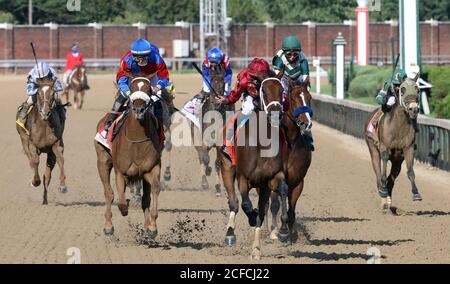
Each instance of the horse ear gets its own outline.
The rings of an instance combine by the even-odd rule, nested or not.
[[[308,86],[310,82],[310,76],[308,75],[305,80],[304,83],[307,87]]]
[[[415,79],[413,79],[416,83],[420,77],[420,73],[418,72],[414,78]]]

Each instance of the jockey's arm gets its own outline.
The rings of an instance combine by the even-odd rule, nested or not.
[[[235,104],[241,97],[244,92],[245,92],[246,88],[238,81],[238,83],[236,84],[234,89],[233,89],[228,97],[226,97],[224,103],[228,105]]]
[[[389,87],[390,84],[387,82],[385,82],[383,86],[378,93],[376,97],[376,100],[379,105],[383,105],[385,102],[385,97],[386,97],[388,92],[390,88]]]
[[[129,87],[129,79],[125,72],[131,72],[131,71],[125,60],[122,60],[120,66],[119,70],[116,77],[116,81],[120,91],[122,94],[127,96],[130,95],[131,91]]]
[[[166,65],[164,61],[160,55],[154,53],[156,56],[157,73],[158,79],[157,84],[157,88],[161,89],[165,89],[171,85],[171,83],[169,79],[169,73]]]
[[[34,96],[37,92],[38,90],[37,85],[31,74],[30,73],[27,77],[27,79],[26,92],[28,96]]]
[[[225,83],[225,92],[228,94],[230,92],[233,74],[231,62],[230,64],[229,62],[227,68],[226,66],[226,71],[224,79]]]
[[[52,79],[55,83],[53,88],[55,92],[59,92],[63,91],[63,87],[62,84],[59,79],[57,75],[57,73],[54,69],[50,67],[50,71],[51,73]]]

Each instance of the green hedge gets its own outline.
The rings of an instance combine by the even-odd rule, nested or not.
[[[356,77],[351,81],[348,92],[350,97],[354,98],[369,97],[375,97],[378,91],[384,82],[389,80],[390,76],[392,76],[392,69],[386,68],[381,68],[373,66],[368,66],[366,67],[359,67],[355,68]]]
[[[430,106],[433,116],[440,118],[450,119],[450,67],[440,66],[426,66],[423,68],[424,78],[434,86],[431,90]]]

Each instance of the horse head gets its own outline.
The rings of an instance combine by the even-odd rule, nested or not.
[[[82,85],[85,83],[86,77],[86,68],[84,64],[77,67],[75,72],[75,76]]]
[[[290,84],[289,90],[289,94],[287,96],[289,107],[288,117],[296,123],[302,135],[303,134],[311,130],[312,126],[312,120],[313,112],[311,107],[311,103],[312,97],[308,89],[309,79],[309,75],[307,80],[301,84],[294,85]]]
[[[152,96],[151,79],[147,77],[135,77],[131,80],[130,85],[131,92],[130,99],[130,107],[136,119],[141,122],[145,119],[145,115],[152,105],[151,94]]]
[[[420,91],[416,81],[420,78],[418,73],[414,79],[408,78],[401,80],[401,84],[399,88],[399,104],[408,114],[411,119],[416,119],[419,113],[419,95]]]
[[[224,94],[225,88],[225,70],[221,64],[216,64],[218,65],[211,66],[209,70],[209,74],[211,79],[211,85],[214,90],[210,92],[210,97],[211,103],[215,104],[216,100],[216,95],[213,91],[217,92],[217,95],[221,96]]]
[[[278,117],[279,121],[281,120],[283,111],[282,100],[283,88],[280,79],[277,77],[268,77],[264,79],[259,77],[259,80],[262,80],[260,86],[259,92],[260,100],[259,105],[260,103],[260,109],[264,111],[267,115],[269,123],[272,121],[272,116],[274,113],[278,113]]]
[[[37,97],[37,105],[38,111],[44,121],[47,121],[50,115],[52,110],[55,106],[56,103],[54,93],[53,87],[56,82],[48,78],[44,78],[40,79],[37,79],[38,88]]]

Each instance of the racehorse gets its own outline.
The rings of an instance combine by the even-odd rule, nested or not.
[[[285,161],[285,172],[289,189],[288,201],[289,207],[287,214],[288,218],[287,223],[288,223],[291,240],[295,240],[297,236],[297,232],[294,228],[296,217],[295,211],[297,202],[303,191],[305,177],[311,164],[312,158],[312,153],[306,142],[304,135],[306,132],[311,131],[313,113],[311,107],[311,102],[312,98],[308,90],[308,81],[299,85],[295,85],[290,81],[289,93],[286,98],[286,102],[288,106],[288,111],[284,114],[282,123],[286,132],[286,137],[289,148],[289,153],[288,157]],[[286,241],[288,236],[285,232],[278,233],[277,222],[277,215],[280,207],[279,200],[279,192],[272,192],[271,199],[271,204],[272,222],[270,238],[275,239],[280,238],[281,241]]]
[[[158,197],[160,190],[161,154],[163,146],[158,129],[158,122],[152,111],[153,105],[151,83],[150,78],[142,77],[132,79],[130,87],[132,91],[128,105],[128,113],[123,119],[122,125],[113,142],[111,151],[98,143],[94,142],[97,155],[97,167],[104,189],[106,205],[104,234],[112,235],[114,231],[111,208],[114,197],[110,182],[110,172],[114,168],[116,179],[116,187],[119,198],[118,207],[123,217],[128,215],[128,203],[125,199],[125,189],[127,184],[142,180],[143,186],[142,209],[144,213],[144,226],[149,237],[154,239],[157,235]],[[97,131],[103,128],[106,116],[97,124]]]
[[[211,85],[212,89],[203,99],[203,103],[201,107],[201,111],[199,119],[201,128],[200,131],[193,122],[191,124],[191,135],[192,141],[195,141],[196,132],[201,133],[201,146],[195,146],[203,172],[201,185],[204,190],[209,189],[209,184],[207,178],[212,173],[212,169],[210,166],[210,158],[209,153],[212,148],[216,146],[215,132],[212,136],[212,140],[205,144],[204,137],[205,130],[212,126],[212,122],[204,122],[204,115],[211,111],[216,111],[220,113],[222,117],[222,121],[226,121],[226,111],[234,111],[234,108],[218,103],[216,95],[223,96],[225,89],[225,83],[224,79],[225,75],[225,70],[221,64],[210,70]],[[215,170],[217,178],[217,183],[215,184],[216,196],[221,196],[220,179],[220,168],[219,151],[216,152]],[[214,131],[220,131],[220,128]]]
[[[36,96],[36,103],[29,112],[26,124],[26,130],[18,125],[16,127],[20,137],[24,151],[29,160],[30,166],[34,171],[34,175],[31,182],[32,187],[38,187],[41,183],[39,172],[40,153],[47,153],[46,169],[43,178],[44,193],[43,194],[43,205],[48,205],[47,193],[51,178],[51,173],[57,162],[60,169],[60,178],[59,193],[67,193],[63,154],[64,150],[63,135],[65,124],[65,108],[57,99],[53,89],[55,82],[49,79],[38,79],[38,90]]]
[[[85,93],[87,82],[86,68],[83,64],[75,68],[72,72],[71,78],[70,76],[69,81],[69,85],[65,89],[63,93],[65,97],[67,103],[69,103],[69,94],[72,89],[74,97],[74,109],[81,109],[83,105]]]
[[[390,111],[386,112],[381,118],[378,129],[378,137],[373,137],[366,132],[365,139],[370,152],[373,167],[377,181],[377,186],[379,194],[382,199],[382,208],[384,213],[391,211],[392,201],[392,192],[396,178],[399,176],[404,159],[406,161],[407,171],[407,175],[411,183],[412,189],[413,201],[421,201],[422,199],[415,182],[415,174],[413,169],[415,152],[415,139],[416,137],[414,124],[419,112],[419,89],[417,85],[419,74],[413,79],[408,78],[402,81],[399,90],[399,94],[396,94],[396,103]],[[392,165],[389,177],[387,175],[387,164],[390,160]],[[365,125],[367,130],[371,119]],[[379,141],[374,140],[378,138]],[[376,110],[371,117],[375,114]]]
[[[261,143],[261,137],[267,133],[272,142],[278,142],[277,146],[283,145],[282,136],[273,137],[271,133],[279,133],[279,121],[273,124],[272,120],[279,118],[274,115],[278,113],[281,117],[282,109],[282,98],[283,88],[279,78],[263,76],[259,74],[258,78],[260,90],[257,110],[253,113],[249,123],[243,125],[239,131],[241,136],[245,133],[244,141],[232,145],[235,156],[235,166],[222,151],[220,152],[221,170],[224,185],[227,192],[230,212],[225,241],[229,245],[236,244],[235,225],[235,220],[239,207],[233,183],[237,180],[239,189],[242,199],[242,209],[247,216],[250,226],[256,227],[254,240],[251,255],[252,259],[260,259],[261,253],[261,226],[265,216],[265,208],[272,191],[280,190],[282,198],[283,220],[287,220],[287,211],[286,200],[288,189],[283,168],[285,156],[280,148],[272,155],[263,155],[270,147]],[[254,209],[249,197],[250,188],[259,188],[258,209]],[[281,232],[288,231],[287,226],[284,221]],[[224,127],[224,138],[228,131],[227,127]],[[256,123],[252,126],[251,119],[255,119]]]

